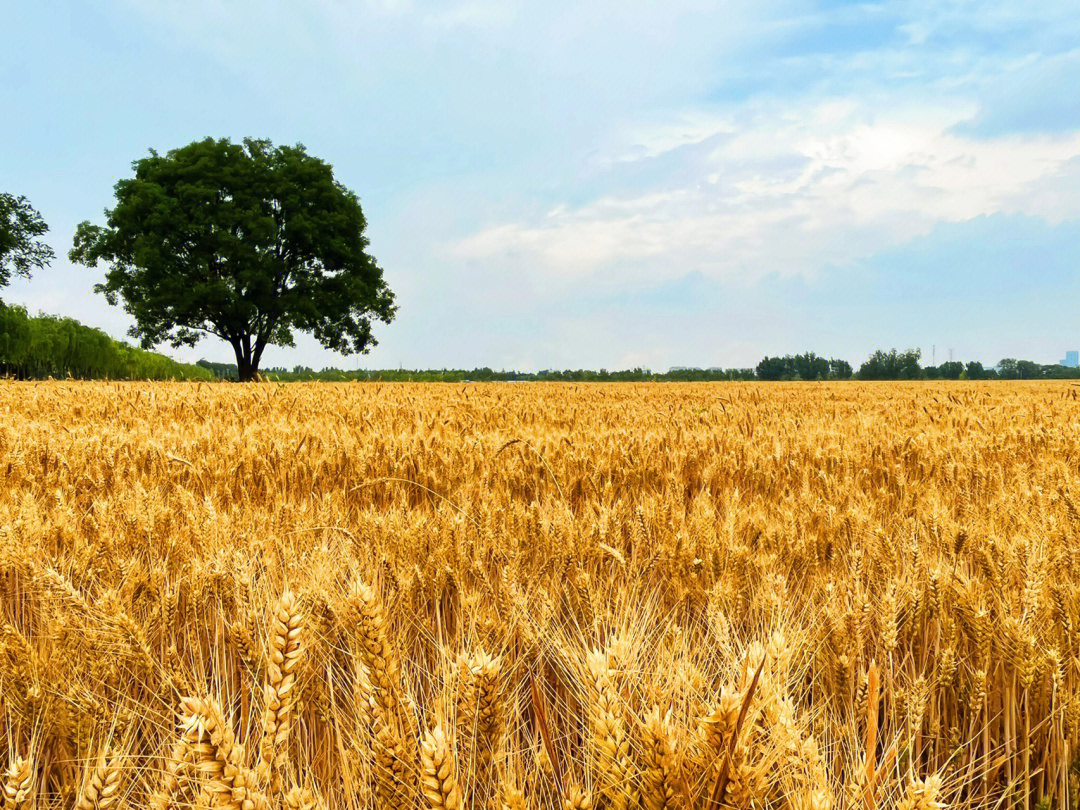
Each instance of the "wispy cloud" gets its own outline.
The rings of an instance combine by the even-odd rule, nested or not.
[[[1080,133],[1024,134],[985,138],[956,134],[954,128],[973,114],[972,105],[959,104],[875,112],[848,98],[823,102],[805,110],[778,109],[761,112],[735,129],[729,125],[713,133],[726,135],[719,143],[683,155],[697,172],[693,182],[633,196],[604,196],[577,207],[559,206],[538,219],[494,224],[453,243],[449,250],[454,257],[483,261],[506,261],[560,278],[576,278],[616,267],[621,283],[676,276],[694,269],[719,278],[747,282],[766,274],[813,274],[825,266],[845,264],[929,231],[936,223],[962,221],[993,213],[1021,213],[1056,221],[1080,215],[1080,187],[1068,194],[1060,182],[1075,171],[1071,161],[1080,157]],[[698,140],[654,140],[668,151],[706,143],[711,135],[706,128]]]

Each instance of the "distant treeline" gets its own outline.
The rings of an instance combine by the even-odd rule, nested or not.
[[[418,370],[399,369],[346,371],[334,368],[325,368],[318,371],[304,365],[291,368],[273,367],[259,371],[263,379],[281,382],[306,381],[460,382],[466,381],[487,382],[565,381],[582,382],[663,381],[690,381],[755,380],[754,369],[679,369],[657,374],[641,368],[620,371],[598,370],[545,370],[537,372],[494,370],[490,368]],[[222,379],[237,379],[236,365],[199,360],[198,365],[212,372]]]
[[[140,349],[112,339],[100,330],[89,327],[73,319],[50,316],[29,316],[24,307],[0,305],[0,376],[33,379],[76,377],[85,379],[215,380],[215,374],[196,365],[183,364],[161,354]]]
[[[902,350],[876,351],[855,371],[847,361],[807,353],[763,358],[755,368],[675,368],[662,373],[643,368],[616,371],[577,369],[530,372],[495,370],[490,368],[419,370],[397,369],[369,370],[314,369],[304,366],[268,368],[260,372],[263,379],[273,381],[495,382],[559,381],[580,382],[683,381],[907,380],[932,379],[1080,379],[1080,369],[1006,358],[990,369],[977,362],[949,361],[936,366],[921,366],[919,350]],[[29,316],[23,307],[0,305],[0,376],[34,379],[53,378],[179,380],[237,380],[237,365],[200,360],[195,364],[183,364],[161,354],[136,348],[72,319],[45,315]]]
[[[718,381],[877,380],[964,379],[1080,379],[1080,369],[1056,365],[1042,365],[1030,361],[1004,358],[994,367],[988,368],[978,361],[967,362],[949,361],[936,366],[920,366],[920,350],[877,350],[856,370],[845,360],[819,357],[814,352],[765,358],[754,368],[676,368],[662,373],[640,368],[619,371],[599,370],[545,370],[537,372],[494,370],[490,368],[426,370],[343,370],[329,367],[318,371],[306,366],[296,366],[291,369],[275,367],[260,372],[264,379],[282,382],[301,381],[384,381],[419,382],[508,381],[512,382],[543,381],[595,382],[600,381]],[[198,364],[222,379],[237,379],[236,365],[199,360]]]
[[[967,379],[974,380],[1001,379],[1080,379],[1080,368],[1072,368],[1056,364],[1039,364],[1032,361],[1004,358],[993,367],[986,367],[979,361],[962,362],[952,361],[924,367],[920,366],[921,352],[916,349],[901,352],[893,349],[889,351],[875,351],[860,367],[854,376],[863,380]]]

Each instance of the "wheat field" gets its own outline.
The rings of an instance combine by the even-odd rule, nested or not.
[[[240,385],[44,382],[0,386],[0,807],[23,808],[435,809],[632,808],[841,810],[1072,807],[1078,799],[1080,512],[1080,388],[1066,383],[545,385]]]

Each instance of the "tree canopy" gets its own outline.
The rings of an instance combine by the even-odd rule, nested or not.
[[[858,378],[864,380],[893,380],[918,379],[922,376],[922,370],[920,366],[921,351],[917,349],[911,349],[901,352],[891,348],[888,352],[877,350],[861,365],[857,373]]]
[[[5,286],[10,282],[11,274],[29,278],[34,270],[43,269],[54,257],[53,249],[40,239],[49,229],[42,217],[29,203],[26,197],[0,193],[0,287]]]
[[[788,380],[824,380],[847,379],[851,377],[852,371],[850,364],[840,359],[826,359],[811,352],[797,355],[786,355],[782,357],[766,357],[757,364],[756,371],[756,379],[773,381]]]
[[[306,152],[303,146],[274,146],[267,140],[245,139],[241,144],[208,138],[162,154],[153,151],[133,164],[134,177],[120,180],[115,187],[116,206],[106,212],[107,225],[79,224],[70,259],[94,267],[100,260],[110,263],[104,282],[95,287],[115,306],[120,298],[136,322],[130,333],[147,349],[165,340],[175,347],[195,344],[204,333],[217,336],[233,346],[240,380],[254,379],[266,345],[293,345],[295,331],[311,333],[325,347],[344,354],[366,353],[376,342],[371,330],[373,319],[389,323],[395,314],[394,296],[383,280],[383,271],[367,252],[366,221],[357,196],[336,181],[330,165]]]

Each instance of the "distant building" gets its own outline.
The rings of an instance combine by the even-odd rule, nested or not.
[[[1080,367],[1080,351],[1066,351],[1064,359],[1059,364],[1066,367],[1073,368]]]

